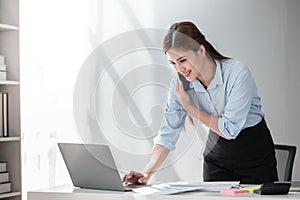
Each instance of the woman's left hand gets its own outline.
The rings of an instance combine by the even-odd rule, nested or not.
[[[183,107],[187,112],[188,110],[188,109],[192,104],[192,103],[189,96],[184,90],[183,84],[179,79],[178,77],[177,79],[176,86],[176,90],[179,100],[181,103]]]

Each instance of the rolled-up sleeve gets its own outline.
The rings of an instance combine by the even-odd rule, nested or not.
[[[176,87],[176,78],[174,78],[171,82],[170,86],[170,90],[168,96],[167,104],[165,108],[163,121],[159,131],[157,135],[154,139],[154,144],[157,144],[162,146],[165,147],[170,150],[174,150],[176,148],[175,146],[178,139],[181,131],[184,124],[187,113],[186,113],[177,97],[175,89]]]
[[[250,110],[251,104],[253,100],[253,97],[257,89],[254,79],[249,69],[245,66],[240,69],[242,70],[236,72],[231,75],[230,80],[226,86],[226,93],[227,102],[225,106],[224,111],[218,120],[218,127],[221,132],[229,139],[235,139],[243,128],[246,122],[248,114]]]

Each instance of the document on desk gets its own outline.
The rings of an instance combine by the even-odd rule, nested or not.
[[[218,192],[221,190],[225,189],[229,189],[238,185],[240,183],[238,182],[172,182],[168,183],[156,184],[146,187],[137,188],[133,189],[134,192],[142,194],[176,194],[180,193],[193,191],[197,191],[202,192],[200,191]]]
[[[201,187],[201,191],[217,192],[221,191],[220,190],[233,188],[239,185],[239,181],[219,181],[213,181],[209,182],[174,182],[169,184],[172,186],[190,187]]]
[[[188,187],[184,186],[171,186],[171,185],[167,183],[164,183],[160,184],[155,184],[150,186],[137,188],[132,189],[132,191],[137,193],[149,195],[147,194],[161,194],[166,195],[182,193],[202,189],[202,187],[198,186],[192,186]]]

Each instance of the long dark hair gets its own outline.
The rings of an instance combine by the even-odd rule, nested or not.
[[[203,45],[205,48],[207,53],[212,59],[220,61],[225,59],[229,59],[230,58],[224,56],[217,51],[206,39],[204,35],[199,30],[196,25],[191,22],[177,22],[172,25],[165,36],[163,40],[163,49],[166,54],[168,50],[172,48],[176,48],[188,50],[192,50],[196,52],[199,50],[200,45]]]
[[[166,54],[168,50],[172,48],[175,48],[187,50],[192,50],[196,52],[199,50],[201,44],[205,47],[207,55],[213,60],[216,60],[221,61],[227,59],[229,59],[229,57],[224,56],[217,51],[206,39],[204,35],[199,30],[196,25],[191,22],[177,22],[172,25],[165,36],[163,40],[163,50]],[[193,125],[195,125],[193,120],[189,114],[187,116],[187,120]],[[184,129],[185,131],[185,127],[184,125]]]

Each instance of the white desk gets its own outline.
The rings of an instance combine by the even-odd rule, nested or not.
[[[250,193],[245,194],[227,195],[222,194],[215,192],[191,192],[174,195],[143,195],[131,192],[122,192],[99,190],[94,190],[74,188],[73,186],[69,185],[64,185],[35,191],[28,191],[28,200],[61,200],[59,199],[68,200],[114,200],[118,199],[127,200],[165,200],[195,200],[193,199],[202,200],[227,200],[231,199],[252,200],[263,200],[261,199],[270,200],[287,200],[285,199],[294,200],[300,200],[300,193],[291,193],[287,195],[261,195]]]

